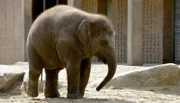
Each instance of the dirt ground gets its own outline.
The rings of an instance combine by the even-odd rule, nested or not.
[[[111,88],[105,89],[105,88],[98,92],[95,89],[97,88],[90,85],[92,83],[96,80],[99,79],[103,79],[107,73],[107,67],[104,65],[94,64],[93,66],[92,64],[92,69],[88,87],[87,87],[84,99],[73,100],[67,99],[66,98],[67,90],[66,86],[60,89],[59,90],[61,97],[57,98],[49,99],[51,98],[44,98],[44,94],[41,92],[38,97],[34,98],[28,97],[26,93],[24,91],[18,92],[20,91],[16,91],[4,94],[0,94],[0,103],[180,103],[180,86],[173,86],[153,87],[139,87],[129,88],[123,87],[120,89],[109,89]],[[118,65],[116,74],[128,72],[145,68],[150,67],[148,66],[140,66],[142,67],[135,66],[131,67],[133,66]],[[66,77],[64,77],[65,73],[64,69],[59,75],[63,74],[62,80],[64,80],[65,85],[66,83]]]

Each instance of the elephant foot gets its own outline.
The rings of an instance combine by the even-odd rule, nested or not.
[[[33,97],[37,97],[38,95],[38,91],[29,87],[27,91],[28,96]]]
[[[80,94],[82,95],[83,98],[84,96],[84,92],[86,91],[83,90],[81,92],[80,90]]]
[[[73,94],[68,94],[67,97],[69,99],[80,99],[84,97],[79,93],[75,93]]]
[[[58,90],[54,92],[50,91],[46,91],[45,93],[45,97],[48,98],[55,98],[60,96],[60,94]]]

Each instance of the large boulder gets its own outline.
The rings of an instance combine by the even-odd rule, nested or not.
[[[121,73],[116,75],[111,81],[107,83],[106,88],[110,88],[119,89],[123,87],[142,87],[159,86],[175,85],[179,85],[180,83],[180,68],[175,64],[170,63],[168,64],[164,64],[151,67],[146,68],[142,70],[138,70],[122,74]],[[95,84],[91,84],[94,86],[97,84],[99,84],[99,82],[98,80]]]
[[[24,75],[26,73],[23,72],[21,73],[1,73],[0,76],[0,92],[3,93],[8,92],[14,89],[15,88],[16,88],[22,84]]]
[[[25,70],[21,63],[17,63],[18,64],[10,65],[0,65],[0,93],[5,93],[12,92],[10,91],[17,89],[15,90],[20,90],[21,86],[23,82],[23,78],[25,74],[26,71]],[[22,64],[25,65],[27,64]],[[21,67],[20,65],[21,64]]]

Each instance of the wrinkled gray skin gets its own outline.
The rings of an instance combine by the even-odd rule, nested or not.
[[[41,14],[34,22],[32,26],[28,35],[27,45],[29,65],[29,74],[28,89],[27,94],[32,97],[38,96],[38,80],[43,68],[45,68],[46,76],[45,93],[45,97],[49,97],[51,98],[59,96],[58,87],[58,72],[64,68],[66,68],[67,72],[68,84],[68,91],[67,98],[74,99],[82,98],[84,95],[85,88],[87,84],[89,77],[91,66],[91,57],[96,56],[100,60],[106,64],[107,62],[108,68],[108,74],[102,82],[97,88],[97,92],[112,78],[115,73],[116,69],[116,63],[114,45],[115,37],[111,22],[104,16],[100,15],[87,13],[72,7],[61,5],[62,6],[57,6],[50,9]]]

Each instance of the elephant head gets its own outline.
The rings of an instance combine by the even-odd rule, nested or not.
[[[116,59],[114,46],[115,40],[115,34],[111,23],[106,17],[99,15],[101,16],[95,17],[93,17],[83,20],[80,24],[78,28],[76,33],[77,37],[80,42],[80,46],[84,52],[86,56],[90,57],[95,56],[104,63],[108,65],[108,72],[105,78],[101,83],[96,89],[98,91],[110,80],[111,80],[115,73],[116,69],[116,64],[117,66]]]

